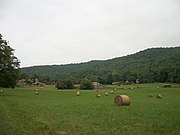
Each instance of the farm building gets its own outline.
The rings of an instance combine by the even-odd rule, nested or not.
[[[45,83],[40,82],[38,79],[32,80],[34,79],[29,79],[25,80],[27,79],[21,79],[23,80],[19,80],[16,82],[16,86],[23,87],[27,86],[31,86],[35,85],[43,87],[45,86]]]
[[[112,85],[119,85],[121,83],[117,82],[112,82]]]
[[[75,84],[74,87],[74,89],[80,89],[80,84]]]
[[[28,86],[32,86],[33,84],[33,80],[29,79],[27,80],[23,79],[21,80],[17,80],[16,85],[16,86],[23,87]]]
[[[98,82],[92,82],[93,85],[95,89],[100,87],[102,85]]]
[[[170,88],[173,87],[169,84],[162,84],[162,87],[165,88]]]

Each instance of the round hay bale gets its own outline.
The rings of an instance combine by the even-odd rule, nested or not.
[[[38,95],[39,93],[39,91],[36,91],[35,94]]]
[[[111,93],[112,94],[115,92],[112,90]]]
[[[120,106],[123,105],[130,105],[130,98],[126,95],[118,95],[120,96],[116,96],[114,99],[115,106],[116,105]]]
[[[105,96],[108,96],[108,93],[106,91]]]
[[[97,98],[101,98],[101,95],[99,94],[96,95]]]
[[[4,93],[4,91],[2,90],[0,90],[0,93]]]
[[[78,91],[77,90],[76,96],[80,96],[80,92]]]
[[[156,96],[157,99],[161,99],[162,97],[163,96],[159,94],[157,95]]]

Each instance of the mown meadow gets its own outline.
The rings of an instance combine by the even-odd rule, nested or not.
[[[180,84],[173,84],[171,88],[161,88],[159,84],[143,84],[145,85],[121,86],[108,86],[110,87],[96,90],[80,90],[80,96],[76,96],[77,90],[56,90],[54,86],[49,86],[42,88],[39,87],[39,95],[34,94],[37,87],[33,87],[9,89],[3,89],[5,92],[0,94],[0,134],[3,135],[72,135],[132,135],[136,134],[139,135],[180,135]],[[131,102],[130,106],[115,106],[113,101],[116,96],[121,94],[130,96]],[[154,95],[160,94],[162,95],[162,99],[151,98],[147,96],[150,94]],[[117,89],[114,94],[110,94],[110,91],[116,87]],[[125,90],[119,88],[132,88],[132,87],[137,89],[129,89]],[[101,94],[101,98],[96,97],[97,93]],[[109,92],[109,96],[105,96],[105,92]]]

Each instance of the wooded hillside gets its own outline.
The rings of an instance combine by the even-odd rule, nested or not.
[[[37,78],[44,82],[54,82],[60,79],[70,79],[74,81],[74,83],[78,83],[82,78],[87,78],[93,81],[98,81],[103,84],[110,84],[117,81],[120,82],[135,82],[137,79],[140,83],[161,82],[171,82],[180,83],[180,47],[173,48],[153,48],[144,50],[137,53],[125,56],[107,60],[94,60],[89,62],[77,64],[57,65],[35,66],[31,67],[21,68],[21,74],[20,78]]]

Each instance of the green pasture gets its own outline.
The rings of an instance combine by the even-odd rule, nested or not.
[[[5,93],[0,93],[0,135],[180,135],[180,84],[173,84],[173,88],[160,88],[161,84],[146,84],[142,85],[111,86],[110,86],[95,90],[80,90],[80,96],[76,96],[77,90],[56,90],[54,86],[47,86],[43,88],[38,87],[32,87],[9,89],[3,89]],[[129,96],[131,100],[130,106],[115,106],[113,101],[116,95],[120,95],[125,94]],[[148,97],[149,94],[155,95],[160,94],[162,95],[162,99],[157,99]],[[115,88],[117,89],[114,94],[110,94],[110,91]],[[39,95],[34,94],[37,88],[39,89]],[[101,94],[101,98],[96,98],[97,93]],[[108,96],[105,96],[105,92],[109,92]]]

